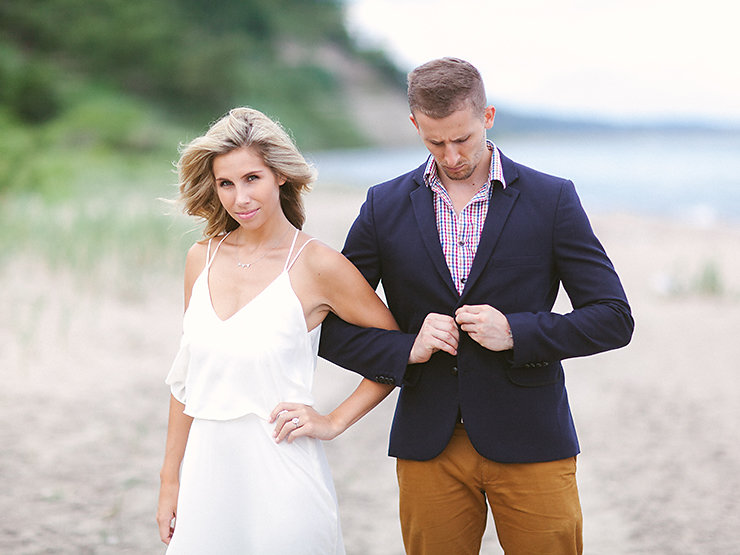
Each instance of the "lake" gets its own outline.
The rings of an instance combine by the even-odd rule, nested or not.
[[[508,135],[492,138],[504,154],[518,162],[545,172],[572,179],[588,212],[625,212],[676,218],[698,225],[708,225],[718,221],[740,222],[740,131],[701,131],[640,131],[580,134],[575,132],[531,135]],[[394,177],[421,164],[427,158],[425,148],[415,147],[341,150],[312,153],[308,157],[319,169],[319,182],[344,184],[363,188]]]

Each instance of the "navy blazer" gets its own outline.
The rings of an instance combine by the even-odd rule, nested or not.
[[[439,455],[448,443],[461,410],[468,436],[479,454],[498,462],[537,462],[561,459],[578,454],[579,447],[567,397],[561,360],[593,354],[627,345],[635,327],[623,287],[605,251],[594,234],[572,183],[518,164],[501,155],[506,188],[496,181],[480,243],[462,295],[456,291],[440,245],[431,191],[423,182],[424,166],[392,180],[370,188],[362,208],[347,237],[343,251],[374,288],[382,281],[387,303],[401,329],[400,333],[354,327],[331,315],[323,322],[320,356],[370,379],[401,386],[391,432],[389,455],[405,459],[426,460]],[[506,315],[511,327],[514,343],[513,351],[494,352],[482,347],[461,330],[457,356],[436,352],[426,364],[406,365],[411,347],[426,316],[431,312],[453,315],[458,306],[488,303]],[[574,309],[565,315],[551,312],[561,283]]]

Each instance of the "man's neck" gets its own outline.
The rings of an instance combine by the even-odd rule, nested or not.
[[[490,150],[486,149],[487,155],[482,158],[472,175],[468,178],[463,180],[455,180],[451,179],[442,171],[437,167],[438,176],[442,185],[450,196],[456,213],[459,214],[481,188],[489,180],[492,154]]]

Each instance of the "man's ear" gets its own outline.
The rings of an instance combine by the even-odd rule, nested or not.
[[[484,115],[484,124],[486,129],[491,129],[493,125],[494,121],[495,114],[495,110],[494,106],[490,105],[485,108]]]
[[[409,115],[409,118],[412,123],[418,132],[419,132],[419,128],[414,116],[413,113]]]

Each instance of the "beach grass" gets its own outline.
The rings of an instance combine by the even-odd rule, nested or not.
[[[43,191],[5,193],[0,204],[0,217],[3,222],[0,232],[0,267],[9,264],[17,257],[33,258],[55,271],[69,271],[80,279],[93,283],[103,282],[117,290],[130,292],[140,274],[171,275],[181,272],[187,247],[201,235],[196,222],[183,216],[175,202],[174,175],[169,171],[171,167],[167,160],[139,164],[136,170],[109,165],[104,169],[89,169],[77,175],[64,194],[47,193]]]
[[[200,235],[197,223],[182,216],[179,207],[168,201],[176,198],[176,176],[173,169],[179,143],[188,140],[188,130],[174,126],[145,105],[109,92],[88,87],[77,90],[79,100],[53,121],[33,126],[22,124],[0,110],[3,133],[0,137],[0,234],[0,269],[20,256],[46,265],[53,271],[69,271],[80,279],[128,291],[134,286],[136,274],[178,274],[183,266],[185,249]]]

